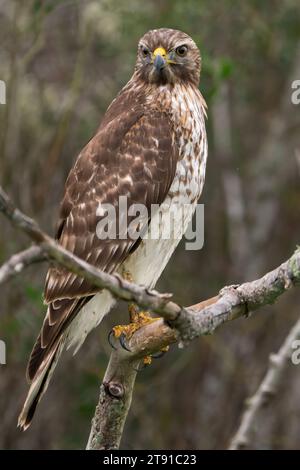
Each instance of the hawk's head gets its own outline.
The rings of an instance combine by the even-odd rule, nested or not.
[[[136,71],[141,79],[148,83],[155,83],[159,85],[168,83],[173,84],[180,82],[191,82],[197,85],[199,83],[201,59],[199,50],[194,41],[185,33],[178,30],[168,29],[164,29],[151,30],[144,35],[139,42],[136,66]]]

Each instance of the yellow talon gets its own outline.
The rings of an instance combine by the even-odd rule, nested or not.
[[[115,338],[120,338],[123,334],[128,341],[137,330],[146,325],[158,320],[160,318],[152,317],[147,311],[139,311],[138,307],[135,304],[131,303],[128,307],[130,318],[130,323],[127,325],[119,325],[115,326],[112,330]],[[133,282],[133,280],[130,272],[124,270],[122,274],[124,278],[129,282]],[[146,365],[150,365],[152,362],[152,356],[148,355],[143,358],[143,363]],[[168,351],[169,347],[170,346],[166,346],[160,351],[164,352]]]
[[[118,325],[113,328],[114,335],[117,339],[123,334],[129,339],[132,337],[133,333],[142,327],[153,322],[158,320],[158,318],[154,318],[150,316],[147,312],[139,312],[134,304],[129,305],[129,310],[131,321],[128,325]]]
[[[118,338],[124,333],[125,335],[127,332],[127,327],[129,326],[125,325],[118,325],[114,327],[113,328],[114,335],[117,339]]]

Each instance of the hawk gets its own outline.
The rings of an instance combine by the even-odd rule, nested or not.
[[[100,269],[109,273],[129,273],[135,283],[153,288],[188,226],[204,184],[207,154],[207,142],[205,126],[206,104],[199,90],[201,62],[200,53],[194,41],[184,32],[166,28],[148,31],[139,42],[135,69],[132,77],[109,106],[95,135],[81,151],[67,179],[56,234],[57,241],[65,248]],[[47,312],[40,332],[30,357],[27,369],[27,378],[31,386],[19,419],[19,426],[25,430],[30,425],[37,405],[45,392],[62,350],[71,346],[77,351],[90,331],[98,325],[116,301],[108,291],[95,288],[87,281],[59,266],[51,266],[46,277],[44,296]],[[159,236],[151,237],[152,230],[164,223],[159,210],[139,220],[139,228],[147,237],[118,236],[106,238],[99,235],[99,206],[108,204],[119,210],[120,196],[125,197],[128,204],[141,204],[149,210],[152,206],[162,208],[166,216],[176,207],[178,212],[184,205],[188,207],[181,221],[175,218],[174,227],[175,236],[167,237]],[[125,215],[116,209],[116,218],[121,219]]]

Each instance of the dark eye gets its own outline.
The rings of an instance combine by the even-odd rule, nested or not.
[[[182,46],[177,47],[175,51],[178,56],[183,57],[187,54],[188,49],[186,45],[182,45]]]
[[[142,46],[141,48],[141,52],[143,56],[143,57],[147,57],[150,53],[148,49],[146,47]]]

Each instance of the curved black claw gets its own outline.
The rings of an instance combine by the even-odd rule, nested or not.
[[[128,345],[126,340],[126,336],[122,333],[120,337],[119,336],[119,341],[123,349],[124,349],[129,352],[131,352],[131,350]]]
[[[155,354],[153,354],[150,356],[154,359],[159,359],[163,357],[167,352],[168,351],[161,351]]]
[[[110,331],[107,338],[109,344],[112,348],[112,349],[116,350],[117,349],[115,345],[113,343],[112,338],[115,338],[114,331],[113,329],[111,330]]]

